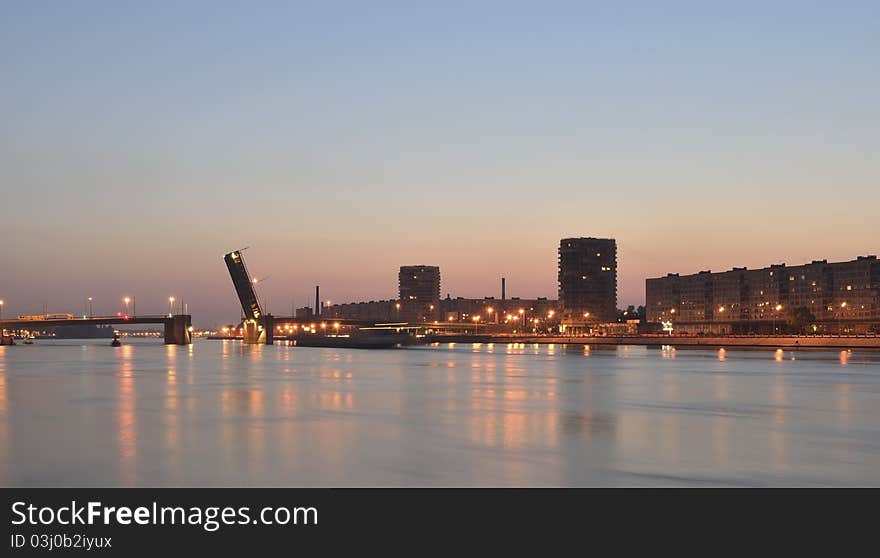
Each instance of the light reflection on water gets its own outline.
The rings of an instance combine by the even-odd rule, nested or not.
[[[274,346],[246,347],[231,341],[200,341],[189,348],[137,342],[114,349],[101,342],[55,341],[0,349],[0,484],[7,486],[395,486],[880,485],[880,351],[761,351],[482,343],[445,345],[390,351],[363,351]]]

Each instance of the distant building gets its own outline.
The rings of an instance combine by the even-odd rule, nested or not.
[[[321,318],[333,318],[357,320],[372,322],[389,322],[400,321],[398,314],[398,301],[394,300],[382,300],[378,301],[359,302],[336,304],[325,307]]]
[[[107,338],[113,337],[114,330],[114,326],[110,325],[77,324],[75,325],[45,327],[41,333],[44,335],[62,339],[84,339]]]
[[[564,320],[570,322],[616,322],[617,296],[617,254],[616,241],[612,239],[588,238],[567,238],[561,240],[558,251],[558,267],[559,301]]]
[[[479,298],[465,298],[461,297],[453,298],[448,296],[440,302],[441,313],[440,320],[447,322],[465,322],[472,321],[474,317],[478,317],[479,322],[485,324],[502,324],[508,322],[531,323],[535,318],[543,320],[549,317],[555,317],[559,310],[558,301],[546,298],[526,299],[515,298],[497,299],[493,297]]]
[[[307,306],[305,307],[297,308],[295,311],[294,317],[298,319],[309,319],[315,316],[315,313],[313,308]]]
[[[816,332],[840,333],[858,333],[880,329],[880,263],[875,256],[860,256],[856,260],[834,263],[818,260],[808,264],[789,267],[782,263],[759,269],[734,268],[729,271],[717,273],[705,271],[690,275],[669,274],[665,277],[646,279],[646,309],[648,323],[671,322],[675,331],[717,333],[769,333],[782,331],[792,311],[805,308],[815,319]]]
[[[440,268],[436,266],[417,265],[401,266],[399,270],[399,295],[401,320],[409,322],[427,322],[436,320],[440,311]]]

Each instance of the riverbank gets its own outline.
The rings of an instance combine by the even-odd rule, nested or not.
[[[450,343],[519,343],[542,344],[593,345],[612,345],[667,346],[721,348],[741,347],[746,348],[778,348],[795,349],[802,348],[825,349],[880,349],[880,336],[678,336],[674,335],[573,337],[557,336],[504,336],[482,335],[437,335],[424,338],[428,342]]]
[[[863,349],[880,350],[880,336],[679,336],[675,335],[609,336],[583,337],[458,334],[454,335],[432,335],[419,339],[423,343],[494,343],[501,344],[510,343],[615,346],[623,345],[721,348],[824,349]],[[207,339],[241,340],[241,337],[227,336],[212,336]]]

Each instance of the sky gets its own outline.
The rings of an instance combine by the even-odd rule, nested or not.
[[[239,307],[221,255],[241,246],[273,313],[310,303],[316,283],[332,302],[396,298],[398,265],[440,265],[443,296],[500,296],[500,276],[505,275],[510,297],[556,297],[556,247],[563,236],[616,237],[619,257],[619,306],[642,304],[646,277],[824,259],[839,261],[880,252],[880,3],[835,1],[641,2],[468,1],[166,2],[3,0],[0,4],[0,293],[5,316],[43,311],[80,313],[91,295],[95,313],[117,312],[124,296],[136,296],[139,313],[165,311],[169,295],[185,301],[198,326],[237,320]]]

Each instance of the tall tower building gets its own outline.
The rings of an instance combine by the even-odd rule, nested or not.
[[[400,320],[410,322],[425,322],[437,320],[440,312],[440,270],[439,266],[413,265],[411,266],[401,266],[399,272],[399,288]]]
[[[558,262],[559,302],[562,309],[564,319],[574,321],[609,322],[615,321],[617,305],[617,278],[616,241],[612,239],[590,238],[567,238],[560,241],[558,252]]]

